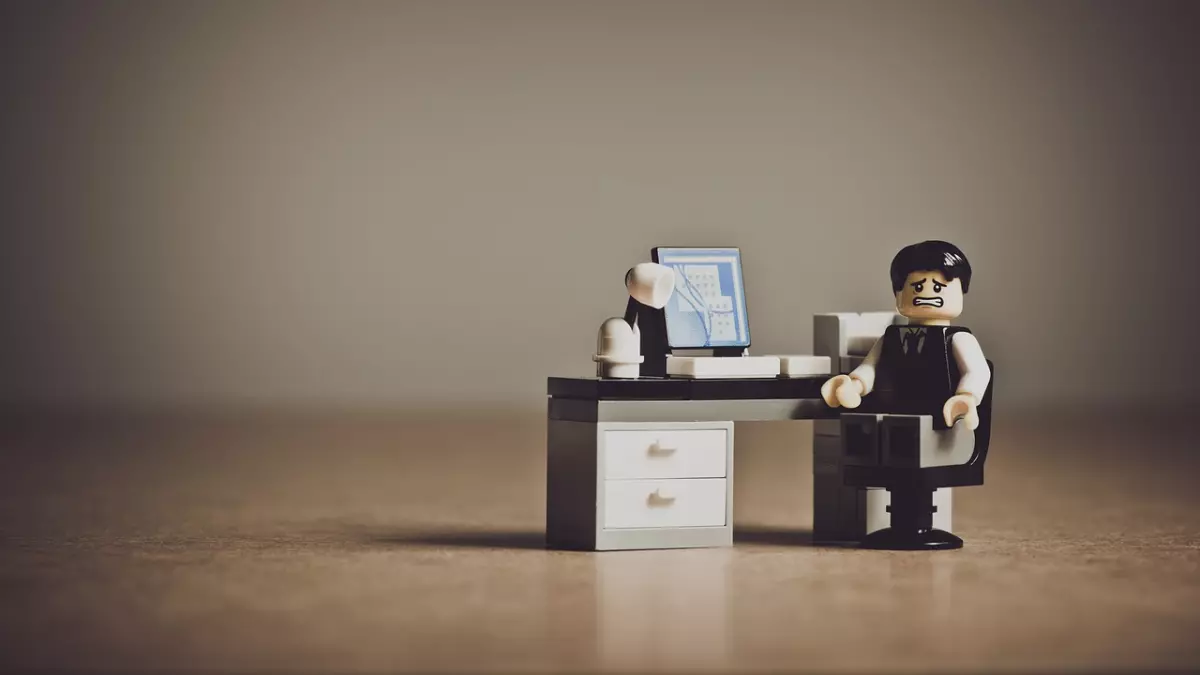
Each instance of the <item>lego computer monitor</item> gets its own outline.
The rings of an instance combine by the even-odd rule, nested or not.
[[[673,269],[675,276],[675,290],[664,310],[668,346],[674,349],[732,348],[751,346],[739,248],[705,248],[659,247],[652,250],[653,261]]]

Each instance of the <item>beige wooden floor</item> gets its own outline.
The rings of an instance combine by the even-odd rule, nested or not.
[[[891,553],[812,547],[809,542],[810,430],[808,423],[739,424],[735,470],[735,548],[594,554],[543,551],[544,425],[537,415],[475,419],[358,417],[28,422],[7,425],[0,437],[0,666],[15,668],[326,672],[418,670],[822,670],[1129,670],[1200,667],[1200,492],[1195,488],[1200,460],[1182,422],[1175,431],[1150,422],[1076,420],[1047,427],[997,423],[987,486],[959,491],[955,530],[968,541],[962,552]]]

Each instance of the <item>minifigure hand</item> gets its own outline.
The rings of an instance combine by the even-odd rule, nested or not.
[[[974,431],[979,425],[979,419],[976,398],[969,394],[956,394],[948,399],[945,403],[943,409],[944,418],[947,426],[952,426],[961,419],[965,422],[967,429]]]
[[[843,374],[829,379],[822,386],[821,391],[822,397],[829,407],[836,407],[856,408],[861,404],[862,386],[860,382]]]

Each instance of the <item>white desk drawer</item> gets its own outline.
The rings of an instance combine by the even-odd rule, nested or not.
[[[722,526],[726,525],[726,478],[705,478],[701,479],[656,480],[629,480],[609,481],[605,482],[604,525],[606,529]]]
[[[612,430],[604,432],[605,461],[605,479],[668,478],[717,478],[727,476],[727,432],[723,429],[665,429],[661,430]]]

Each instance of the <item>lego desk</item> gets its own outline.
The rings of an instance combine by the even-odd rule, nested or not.
[[[811,377],[707,380],[645,378],[632,380],[548,377],[546,544],[552,548],[595,550],[728,546],[732,544],[734,422],[838,419],[838,413],[822,401],[819,388],[829,375]]]

